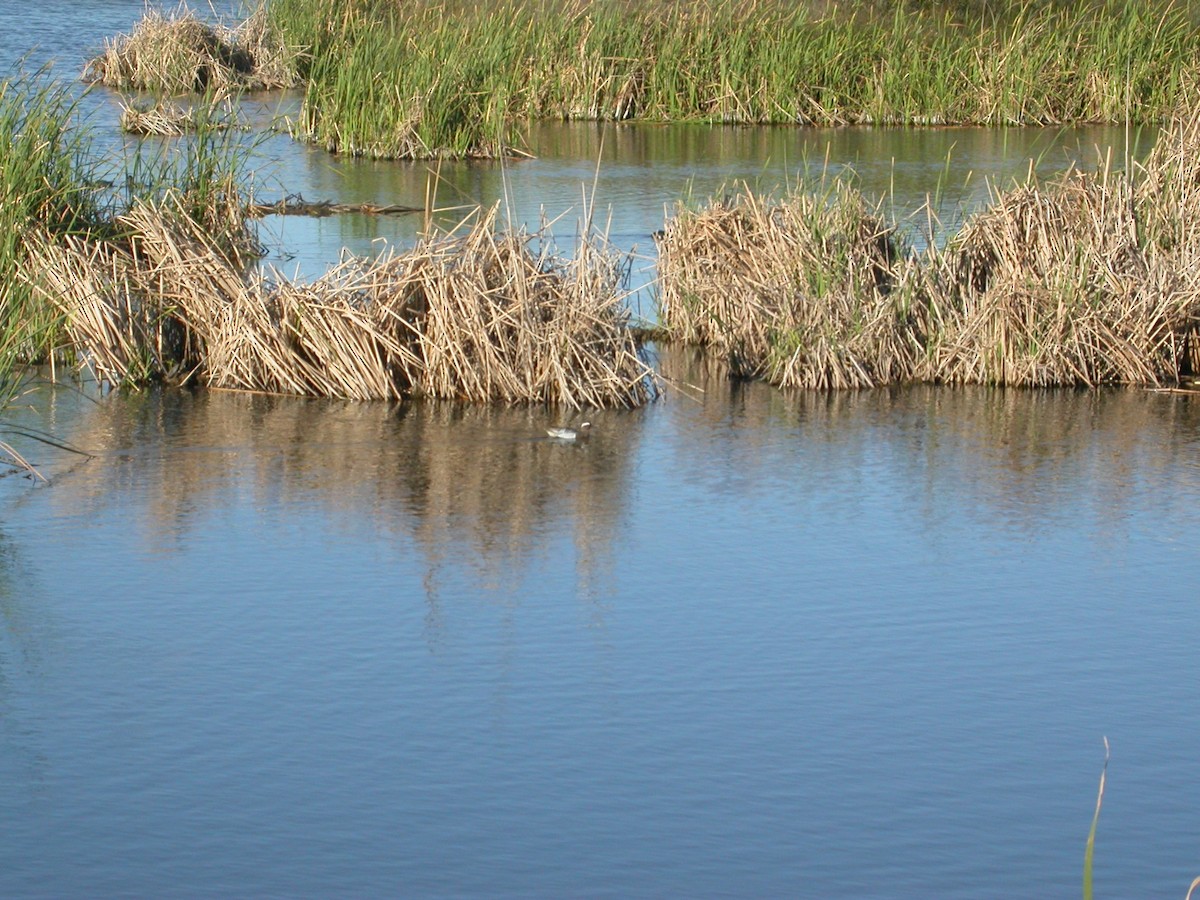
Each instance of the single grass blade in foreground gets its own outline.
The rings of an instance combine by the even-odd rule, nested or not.
[[[1110,756],[1110,748],[1106,735],[1104,739],[1105,751],[1105,759],[1100,778],[1096,806],[1086,845],[1083,875],[1083,884],[1082,891],[1084,900],[1093,900],[1093,861],[1095,836],[1103,798],[1105,786],[1106,771]]]

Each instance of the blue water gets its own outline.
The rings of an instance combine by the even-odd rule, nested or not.
[[[559,413],[159,391],[124,395],[37,384],[5,421],[42,428],[95,455],[90,460],[13,437],[51,482],[0,481],[0,897],[1074,897],[1078,892],[1107,736],[1112,750],[1095,852],[1099,896],[1182,896],[1200,868],[1197,662],[1200,604],[1200,400],[1145,391],[1047,392],[920,388],[817,395],[733,382],[700,357],[663,350],[660,364],[671,385],[663,401],[640,411],[592,413],[593,438],[575,447],[543,439]],[[685,173],[764,169],[764,155],[743,149],[786,133],[612,130],[624,140],[678,144],[661,166],[622,144],[609,188],[657,205]],[[504,176],[496,165],[454,168],[454,178],[513,185],[518,209],[581,191],[594,167],[587,135]],[[416,167],[337,160],[277,145],[284,172],[316,172],[306,186],[368,191],[397,197],[419,180]],[[307,270],[392,226],[354,218],[284,223],[272,251]],[[132,25],[141,2],[73,4],[58,56]],[[1017,170],[1014,147],[1047,135],[962,132],[984,174]],[[52,4],[34,17],[0,6],[0,24],[45,44],[64,14]],[[650,232],[663,219],[612,202],[621,234]],[[889,158],[880,131],[840,164]],[[907,170],[940,165],[929,143]],[[712,145],[743,147],[711,165]]]
[[[642,412],[600,414],[589,444],[573,447],[540,439],[543,413],[167,393],[93,400],[62,389],[37,396],[38,419],[98,457],[83,463],[44,447],[49,488],[4,482],[0,764],[5,789],[0,884],[13,896],[1075,896],[1107,736],[1114,748],[1097,843],[1096,882],[1108,896],[1174,895],[1196,872],[1196,652],[1200,567],[1191,538],[1200,524],[1200,408],[1192,397],[1135,392],[878,391],[823,398],[737,385],[668,367],[706,393],[699,401],[677,394]]]

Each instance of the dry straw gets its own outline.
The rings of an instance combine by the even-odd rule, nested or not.
[[[911,380],[1027,386],[1175,383],[1200,371],[1200,122],[1190,117],[1165,129],[1148,161],[1121,173],[1107,160],[1093,172],[1072,171],[1049,183],[1030,182],[995,194],[945,245],[917,256],[902,254],[893,231],[855,191],[841,183],[809,195],[794,191],[776,203],[743,191],[697,210],[682,210],[667,226],[659,245],[661,318],[669,337],[714,347],[739,375],[761,376],[779,385],[818,388],[863,387]]]
[[[453,233],[430,237],[411,250],[371,259],[348,259],[311,285],[258,275],[233,243],[216,239],[212,227],[193,215],[180,195],[168,194],[160,204],[139,203],[118,222],[129,236],[127,250],[73,241],[61,246],[39,241],[36,287],[65,313],[70,340],[102,379],[120,384],[155,377],[197,380],[216,388],[363,399],[393,398],[413,394],[476,402],[551,403],[574,407],[637,406],[655,397],[655,374],[641,357],[627,322],[618,261],[592,240],[584,242],[575,262],[530,250],[537,236],[495,232],[495,210],[475,216]]]
[[[232,97],[227,92],[219,91],[196,104],[184,104],[171,102],[160,99],[150,103],[140,102],[122,103],[119,123],[122,131],[131,134],[155,136],[179,136],[191,133],[220,131],[233,127],[236,123],[236,114]]]
[[[104,52],[89,62],[84,71],[84,79],[118,89],[145,90],[174,95],[215,90],[258,90],[290,87],[297,83],[298,52],[284,45],[268,23],[265,8],[261,7],[236,29],[206,24],[187,8],[181,7],[172,15],[149,9],[131,33],[106,41]]]
[[[1163,218],[1160,195],[1147,192],[1128,175],[1105,166],[1095,173],[1072,172],[1047,186],[1027,185],[996,195],[988,208],[971,218],[938,259],[934,282],[946,327],[931,347],[922,375],[930,380],[1031,386],[1174,383],[1188,370],[1188,348],[1194,337],[1200,282],[1194,265],[1181,266],[1184,257],[1194,259],[1198,247],[1192,236],[1166,247],[1147,240],[1141,223]],[[1161,173],[1162,159],[1150,160],[1151,171]]]
[[[744,189],[695,211],[682,209],[669,224],[659,241],[660,313],[665,330],[677,339],[714,346],[730,364],[735,375],[764,377],[778,385],[814,388],[865,387],[909,379],[919,356],[926,315],[914,301],[903,274],[911,265],[898,254],[895,233],[856,191],[839,182],[813,194],[797,188],[776,203]]]

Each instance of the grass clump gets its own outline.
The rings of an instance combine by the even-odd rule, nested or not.
[[[577,0],[564,4],[535,0],[491,0],[487,3],[374,0],[271,0],[265,13],[281,44],[306,48],[298,69],[307,87],[298,136],[338,152],[387,157],[496,156],[521,146],[519,123],[532,119],[679,121],[748,124],[964,124],[1009,125],[1163,120],[1173,112],[1200,59],[1200,27],[1183,4],[1166,0],[1137,4],[1082,0],[940,4],[928,2],[785,3],[780,0],[711,0],[636,4],[621,0]]]
[[[761,377],[781,386],[816,388],[866,387],[910,379],[920,355],[926,316],[903,274],[909,264],[901,257],[896,234],[853,188],[840,180],[813,194],[798,186],[777,202],[764,199],[744,190],[695,210],[682,209],[666,228],[659,242],[660,320],[667,333],[683,341],[713,346],[737,375]]]
[[[715,347],[735,374],[762,377],[778,385],[827,388],[872,386],[910,380],[1023,386],[1174,385],[1200,371],[1200,126],[1194,115],[1168,127],[1145,163],[1120,172],[1107,160],[1093,172],[1073,171],[1047,184],[1032,181],[994,194],[990,204],[971,216],[943,248],[932,247],[919,256],[907,253],[867,204],[845,184],[813,194],[792,194],[777,203],[743,194],[711,202],[697,211],[682,210],[669,224],[660,243],[660,318],[669,338]]]
[[[310,285],[260,277],[212,239],[210,228],[194,217],[180,195],[169,195],[156,203],[139,203],[120,220],[131,240],[128,247],[41,243],[41,264],[55,275],[45,294],[66,315],[72,340],[101,378],[120,383],[165,377],[227,389],[364,399],[387,399],[418,395],[475,402],[550,403],[574,407],[639,406],[657,391],[653,373],[637,352],[621,300],[619,265],[599,247],[587,242],[570,264],[531,248],[532,236],[495,231],[495,209],[452,233],[430,237],[410,251],[368,260],[350,259]]]
[[[144,145],[131,157],[121,160],[97,159],[86,136],[86,123],[78,122],[76,100],[68,88],[50,81],[42,73],[20,74],[0,81],[0,341],[10,367],[40,361],[72,361],[71,323],[63,317],[63,306],[52,301],[52,285],[85,275],[77,268],[56,269],[62,253],[82,247],[106,268],[132,251],[124,214],[137,203],[169,193],[179,196],[225,255],[243,263],[257,255],[258,245],[245,217],[245,204],[237,187],[247,155],[245,146],[203,121],[198,132],[181,141]]]
[[[87,159],[90,147],[84,137],[70,126],[77,102],[64,87],[50,82],[42,72],[0,80],[0,301],[0,344],[11,359],[35,360],[42,357],[55,324],[53,311],[34,298],[24,274],[28,267],[26,236],[34,227],[58,238],[94,229],[101,218],[101,203],[90,179]]]
[[[1200,209],[1196,164],[1187,157],[1200,151],[1196,125],[1175,124],[1141,170],[1117,173],[1107,163],[1093,173],[1074,171],[1047,185],[1033,183],[996,194],[990,206],[970,218],[938,259],[932,280],[945,326],[930,347],[923,376],[934,381],[1032,386],[1175,383],[1196,371],[1196,328],[1200,320],[1200,241],[1192,218]]]
[[[260,255],[240,177],[253,147],[201,115],[199,131],[178,140],[143,144],[114,180],[97,177],[104,169],[70,121],[75,107],[61,88],[0,81],[0,289],[0,375],[8,375],[14,363],[66,357],[111,384],[135,384],[156,379],[248,390],[367,399],[415,394],[480,402],[544,402],[574,407],[635,406],[655,396],[657,385],[634,340],[623,301],[624,265],[595,235],[583,241],[573,262],[551,253],[548,236],[497,232],[495,211],[478,214],[454,233],[431,236],[409,252],[348,262],[310,285],[265,278],[253,266]]]
[[[237,122],[234,100],[229,94],[222,92],[208,92],[199,102],[188,104],[172,102],[159,98],[149,102],[144,100],[121,104],[119,124],[122,131],[129,134],[162,137],[176,137],[192,133],[203,133],[228,129],[236,126]]]
[[[182,7],[172,15],[149,9],[131,33],[106,41],[104,52],[86,64],[83,77],[87,81],[122,90],[138,90],[173,95],[216,90],[257,90],[290,87],[296,83],[298,54],[280,41],[277,31],[269,25],[265,10],[261,7],[237,28],[231,29],[202,22],[192,11]]]

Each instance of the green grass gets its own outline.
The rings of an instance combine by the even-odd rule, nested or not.
[[[0,298],[4,299],[0,309],[0,374],[11,375],[15,357],[37,358],[54,329],[56,316],[35,298],[25,274],[25,238],[31,229],[40,228],[56,236],[77,233],[93,227],[100,217],[95,189],[89,187],[86,166],[88,143],[70,124],[76,109],[75,101],[64,86],[53,84],[42,72],[0,81]]]
[[[0,82],[0,385],[11,385],[18,365],[47,359],[59,343],[63,325],[61,315],[37,288],[40,276],[27,259],[31,236],[38,235],[56,244],[74,237],[119,243],[123,242],[121,216],[140,200],[155,200],[171,192],[182,196],[190,213],[205,224],[221,246],[242,257],[256,248],[248,232],[240,195],[251,148],[239,133],[208,127],[202,115],[197,132],[180,139],[138,141],[128,156],[120,159],[99,159],[87,138],[86,123],[79,120],[77,94],[68,86],[50,80],[44,72],[16,73]]]
[[[1083,900],[1093,900],[1093,866],[1095,837],[1103,799],[1107,768],[1110,757],[1109,741],[1105,736],[1104,740],[1105,750],[1105,758],[1099,782],[1096,806],[1086,843],[1082,887]]]
[[[1024,2],[791,4],[778,0],[702,0],[696,3],[581,0],[563,5],[542,0],[495,0],[483,3],[382,0],[270,0],[266,15],[288,44],[308,48],[300,69],[307,85],[300,135],[337,152],[388,157],[495,156],[520,145],[520,124],[530,119],[689,121],[752,124],[971,124],[1000,125],[1163,120],[1174,112],[1200,69],[1200,30],[1188,3]]]

